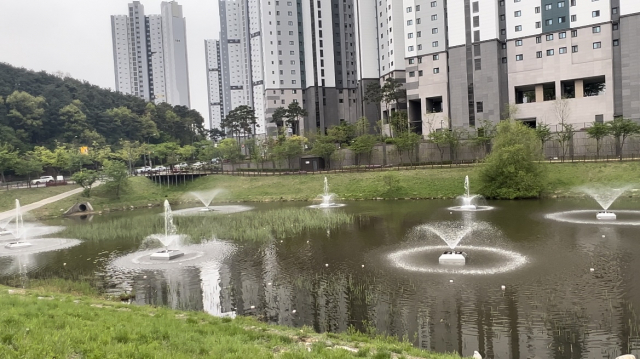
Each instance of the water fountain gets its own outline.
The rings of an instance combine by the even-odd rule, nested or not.
[[[177,230],[173,222],[173,217],[170,204],[166,199],[164,205],[164,215],[165,219],[164,234],[150,236],[160,241],[164,245],[164,250],[151,254],[149,259],[156,260],[170,260],[181,257],[185,254],[183,252],[175,249],[168,249],[169,245],[180,240],[181,236],[177,234]]]
[[[599,211],[596,215],[596,218],[600,220],[616,220],[616,214],[608,211],[609,208],[617,198],[629,189],[631,188],[627,186],[620,188],[607,188],[585,187],[580,188],[580,190],[588,195],[598,202],[601,207],[602,207],[603,211]]]
[[[318,198],[321,199],[321,203],[317,205],[313,205],[309,207],[314,208],[330,208],[341,207],[345,205],[336,203],[333,201],[335,196],[336,195],[329,192],[329,188],[328,181],[326,177],[324,177],[324,189],[323,194],[319,195]]]
[[[189,194],[195,197],[203,203],[204,207],[199,210],[202,212],[216,211],[210,205],[214,198],[224,190],[218,189],[212,189],[214,190],[203,191],[199,191],[189,192]]]
[[[432,225],[425,225],[423,228],[435,234],[443,240],[444,240],[450,249],[444,252],[439,258],[439,263],[446,265],[466,265],[467,253],[460,251],[455,251],[456,247],[463,238],[471,232],[476,229],[474,223],[469,221],[465,221],[463,222],[439,222]]]
[[[16,241],[6,244],[4,248],[11,249],[19,249],[33,246],[31,243],[25,241],[26,232],[24,226],[20,204],[19,200],[17,198],[15,201],[16,208],[15,209],[15,215],[14,219],[15,223],[15,230],[13,234],[16,239]]]
[[[12,232],[6,229],[10,222],[10,219],[9,221],[1,223],[0,224],[0,238],[4,237],[2,236],[7,236],[12,235]]]
[[[475,198],[477,196],[470,196],[469,181],[468,174],[465,178],[464,184],[465,194],[462,198],[462,204],[459,209],[466,210],[477,210],[476,205],[472,204],[472,202]]]

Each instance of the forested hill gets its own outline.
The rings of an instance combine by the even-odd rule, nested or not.
[[[204,134],[203,117],[196,111],[183,106],[173,106],[166,104],[153,105],[133,96],[125,95],[68,77],[63,78],[43,72],[35,72],[0,62],[0,144],[9,144],[24,151],[30,150],[34,146],[52,146],[57,142],[85,146],[90,146],[95,143],[103,145],[115,145],[122,140],[126,140],[156,143],[170,141],[185,144],[200,140]]]

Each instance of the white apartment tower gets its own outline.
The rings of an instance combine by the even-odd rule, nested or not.
[[[165,102],[175,105],[190,107],[187,54],[186,47],[186,24],[182,12],[182,7],[175,1],[161,3],[161,15],[153,15],[145,16],[144,7],[139,1],[134,1],[128,5],[129,11],[128,15],[115,15],[111,16],[116,91],[136,96],[156,103]]]

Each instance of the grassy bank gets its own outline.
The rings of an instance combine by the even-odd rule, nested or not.
[[[46,288],[32,290],[12,289],[0,285],[0,311],[2,315],[2,333],[0,337],[0,357],[6,358],[226,358],[416,358],[450,359],[460,358],[456,355],[430,353],[414,348],[409,342],[401,342],[393,338],[350,332],[343,334],[317,334],[308,328],[291,328],[267,325],[250,318],[216,318],[201,312],[184,312],[148,306],[133,306],[91,297],[45,292]]]
[[[15,205],[15,198],[19,199],[22,205],[33,203],[49,197],[57,195],[78,188],[78,185],[66,185],[64,186],[34,188],[24,188],[7,190],[0,191],[0,212],[13,209]]]
[[[228,190],[214,200],[218,202],[314,200],[323,190],[323,175],[306,174],[257,177],[245,177],[222,175],[215,175],[198,179],[183,185],[169,188],[156,185],[144,177],[134,177],[129,180],[129,185],[120,198],[116,199],[102,187],[95,188],[92,196],[89,200],[97,211],[130,209],[130,206],[139,207],[161,204],[164,199],[168,199],[173,203],[193,200],[186,193],[190,191],[223,188]],[[477,176],[478,168],[471,167],[453,168],[379,171],[372,172],[327,174],[330,190],[343,200],[370,199],[418,198],[422,199],[439,198],[454,198],[463,192],[464,176],[469,174],[472,194],[480,187]],[[600,183],[613,185],[623,183],[638,183],[640,179],[640,162],[609,162],[591,163],[561,163],[547,164],[549,175],[545,196],[578,196],[583,194],[572,192],[573,188],[587,184]],[[58,215],[62,209],[66,210],[78,200],[88,200],[77,195],[44,207],[34,212],[39,216]]]

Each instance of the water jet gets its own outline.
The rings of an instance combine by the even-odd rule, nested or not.
[[[181,237],[177,234],[177,230],[173,222],[173,218],[170,205],[167,199],[164,203],[165,231],[164,236],[160,235],[153,236],[157,239],[162,243],[165,249],[154,253],[150,255],[150,259],[155,260],[167,260],[167,261],[184,256],[184,253],[175,249],[171,250],[167,247]]]

